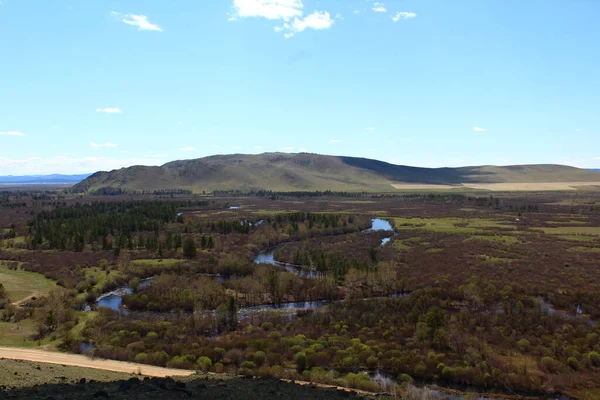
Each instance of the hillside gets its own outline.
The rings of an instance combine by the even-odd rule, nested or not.
[[[97,172],[73,187],[77,192],[88,192],[119,189],[140,191],[145,190],[188,189],[197,192],[219,190],[237,190],[266,189],[282,191],[338,190],[353,191],[387,191],[394,190],[393,184],[462,186],[468,184],[532,183],[549,182],[600,182],[600,173],[566,166],[554,165],[532,165],[497,167],[493,166],[450,168],[425,168],[395,165],[372,159],[302,153],[298,154],[266,153],[257,155],[219,155],[197,159],[171,162],[159,167],[137,166],[106,172]]]

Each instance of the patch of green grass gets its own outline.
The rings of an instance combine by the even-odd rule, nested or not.
[[[571,220],[567,221],[548,221],[545,223],[552,225],[584,225],[588,222],[583,221]]]
[[[404,241],[400,240],[396,240],[393,242],[393,246],[395,250],[402,251],[406,251],[412,249],[412,247],[404,243]]]
[[[5,265],[0,262],[0,281],[7,291],[12,302],[19,301],[30,296],[42,296],[46,295],[52,290],[56,288],[56,282],[46,278],[43,275],[27,271],[19,270],[11,270]]]
[[[590,227],[586,226],[584,227],[554,227],[550,228],[546,227],[538,228],[533,228],[531,229],[541,231],[547,234],[558,235],[600,235],[600,227]]]
[[[514,225],[506,224],[504,220],[469,218],[398,218],[394,218],[396,228],[402,229],[418,229],[444,233],[457,233],[470,234],[485,233],[487,229],[517,229]]]
[[[591,236],[575,235],[560,235],[558,237],[564,240],[574,241],[589,242],[597,240],[595,239],[597,238]]]
[[[131,261],[131,264],[139,266],[145,266],[143,265],[150,266],[148,265],[155,266],[159,266],[170,267],[178,264],[183,262],[183,260],[179,259],[139,259],[137,260]]]
[[[442,248],[430,248],[428,249],[424,252],[430,254],[434,253],[438,253],[444,251],[444,249]]]
[[[486,265],[491,264],[510,263],[514,262],[519,260],[516,259],[509,258],[497,257],[483,256],[482,259],[481,264]]]
[[[464,240],[465,242],[470,241],[479,241],[477,240],[492,242],[508,244],[509,245],[514,244],[519,242],[518,238],[514,236],[506,235],[474,235]]]
[[[17,323],[7,322],[0,322],[0,346],[13,347],[21,347],[30,348],[48,345],[52,342],[51,339],[45,339],[40,342],[29,340],[36,332],[36,324],[33,320],[27,319],[28,320],[23,320]]]
[[[579,247],[574,247],[567,249],[572,252],[592,253],[600,253],[600,248],[592,248],[588,247],[578,246]]]

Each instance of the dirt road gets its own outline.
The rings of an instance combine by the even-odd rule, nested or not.
[[[92,359],[86,356],[37,350],[17,348],[0,347],[0,358],[29,361],[36,362],[90,368],[118,372],[143,375],[153,377],[182,376],[188,376],[195,373],[192,371],[164,368],[132,363],[109,360]]]

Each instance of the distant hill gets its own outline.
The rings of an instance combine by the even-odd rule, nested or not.
[[[487,166],[452,168],[425,168],[395,165],[372,159],[312,154],[265,153],[257,155],[218,155],[197,159],[171,162],[161,166],[135,166],[107,172],[97,172],[73,187],[80,192],[86,192],[102,190],[109,192],[118,189],[142,191],[147,190],[188,189],[197,192],[219,190],[239,190],[262,189],[285,191],[337,190],[351,191],[387,191],[394,190],[393,184],[426,185],[445,185],[460,187],[465,184],[535,183],[542,182],[600,182],[600,173],[561,165],[522,165],[501,167]]]
[[[80,182],[90,176],[90,174],[70,175],[52,174],[54,175],[37,175],[15,176],[0,176],[0,184],[75,184]]]

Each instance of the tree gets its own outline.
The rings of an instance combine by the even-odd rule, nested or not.
[[[433,336],[437,330],[445,325],[445,314],[443,310],[436,306],[430,308],[425,316],[425,322],[429,331],[430,336]]]
[[[193,237],[187,237],[184,242],[183,247],[183,257],[191,259],[196,257],[197,253],[196,245],[194,240]]]

